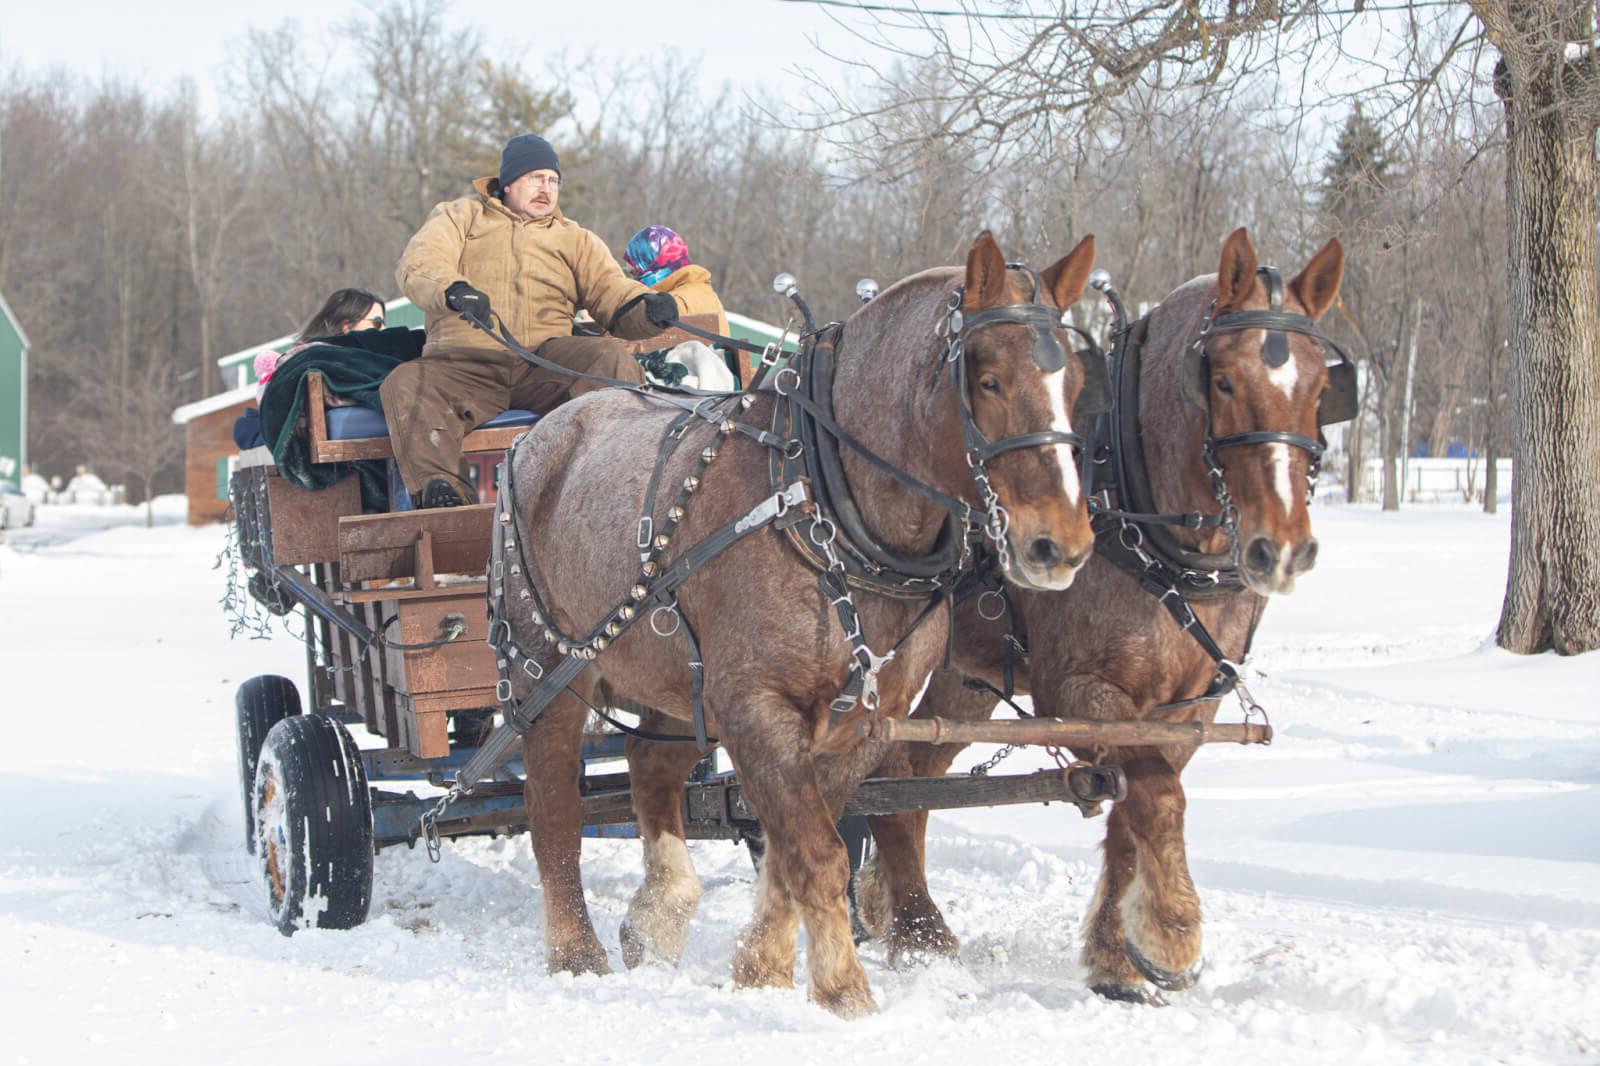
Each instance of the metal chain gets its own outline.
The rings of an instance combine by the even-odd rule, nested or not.
[[[1238,529],[1239,509],[1233,500],[1226,484],[1224,473],[1217,459],[1215,450],[1208,431],[1208,436],[1203,452],[1203,459],[1207,466],[1214,495],[1219,504],[1219,512],[1221,519],[1220,528],[1227,534],[1229,543],[1229,557],[1237,562],[1238,556]]]
[[[1009,574],[1011,568],[1010,551],[1007,536],[1009,529],[1009,515],[989,481],[983,463],[975,451],[969,450],[967,454],[967,462],[977,485],[985,510],[984,532],[995,548],[1002,571]]]
[[[1007,744],[1001,747],[988,759],[972,767],[968,772],[970,777],[984,777],[1001,762],[1012,754],[1017,749],[1016,745]]]

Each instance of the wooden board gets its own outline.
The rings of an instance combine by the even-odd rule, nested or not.
[[[339,440],[329,440],[327,428],[327,394],[322,374],[312,371],[305,376],[306,393],[304,407],[307,419],[308,443],[312,461],[318,463],[393,458],[393,450],[388,436]],[[513,426],[489,429],[477,429],[467,434],[462,443],[463,453],[500,452],[509,447],[530,426]]]
[[[486,570],[495,505],[479,504],[448,508],[440,508],[375,515],[353,515],[338,520],[338,555],[347,587],[363,581],[416,577],[421,587],[427,587],[436,573],[482,574]],[[419,551],[425,535],[428,547]],[[425,565],[431,551],[432,567]]]
[[[339,560],[339,523],[342,517],[361,515],[362,505],[359,478],[353,474],[322,490],[306,490],[275,474],[267,473],[266,480],[274,562],[284,565],[298,565]]]
[[[442,638],[447,616],[459,615],[467,628],[455,641],[433,648],[411,650],[384,646],[385,674],[396,690],[412,696],[453,693],[465,690],[487,690],[493,703],[492,693],[498,677],[493,650],[486,643],[488,622],[483,595],[466,595],[437,599],[384,604],[379,608],[384,619],[383,637],[391,644],[419,645]],[[482,706],[485,701],[452,706]]]
[[[385,716],[388,742],[421,758],[437,758],[448,754],[448,716],[451,711],[494,707],[498,675],[494,654],[486,642],[488,624],[482,584],[449,590],[441,589],[429,597],[364,604],[363,608],[377,613],[385,640],[393,644],[424,644],[440,638],[448,615],[460,615],[467,628],[456,640],[438,647],[412,650],[382,646],[380,673],[387,689],[394,697],[392,717]]]

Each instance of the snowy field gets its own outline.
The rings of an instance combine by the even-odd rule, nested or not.
[[[137,509],[42,507],[37,525],[0,545],[0,722],[0,1063],[411,1063],[499,1059],[529,1063],[1196,1063],[1600,1063],[1600,656],[1515,658],[1492,647],[1507,557],[1508,518],[1442,506],[1384,516],[1367,508],[1317,507],[1321,566],[1264,616],[1249,682],[1279,731],[1271,749],[1210,746],[1188,770],[1190,857],[1205,909],[1207,972],[1165,1010],[1105,1002],[1086,991],[1076,960],[1079,926],[1095,882],[1100,825],[1058,805],[934,815],[930,835],[931,886],[964,945],[960,962],[895,973],[873,945],[863,952],[883,1013],[844,1023],[807,1004],[803,990],[734,992],[727,966],[753,890],[744,850],[719,842],[690,845],[707,888],[683,965],[594,978],[549,977],[543,970],[539,890],[527,838],[447,844],[441,865],[399,848],[378,857],[373,919],[354,932],[306,931],[284,939],[269,924],[242,840],[231,709],[236,685],[256,673],[304,674],[303,648],[290,636],[230,641],[220,608],[222,527],[184,528],[181,499],[163,499],[152,530]],[[586,842],[590,906],[618,969],[617,928],[641,873],[635,843]]]

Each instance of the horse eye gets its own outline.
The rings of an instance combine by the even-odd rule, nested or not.
[[[1001,386],[998,378],[992,374],[984,374],[979,379],[979,386],[986,391],[997,394],[1001,391]]]
[[[1218,392],[1227,395],[1233,395],[1233,387],[1230,380],[1224,376],[1218,376],[1215,380],[1215,386]]]

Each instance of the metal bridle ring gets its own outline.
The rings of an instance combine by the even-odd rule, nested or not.
[[[996,621],[1004,617],[1006,613],[1006,602],[1003,593],[996,589],[988,589],[978,597],[977,608],[980,617],[987,621]],[[991,599],[999,604],[995,613],[992,614],[985,612],[984,602]]]
[[[676,634],[681,626],[681,618],[675,604],[665,604],[657,606],[650,614],[650,625],[653,632],[659,637],[669,637]],[[664,623],[658,623],[657,618],[664,612],[670,616],[672,621],[672,629],[662,629]]]
[[[801,376],[798,370],[791,366],[784,366],[773,378],[773,389],[781,396],[788,396],[800,386]],[[794,382],[790,389],[786,391],[782,386],[785,374],[793,374]]]
[[[808,530],[808,537],[813,545],[819,548],[824,548],[834,543],[837,535],[837,529],[830,519],[823,517],[818,517],[812,521]],[[825,530],[825,535],[819,538],[818,533],[819,529]]]

